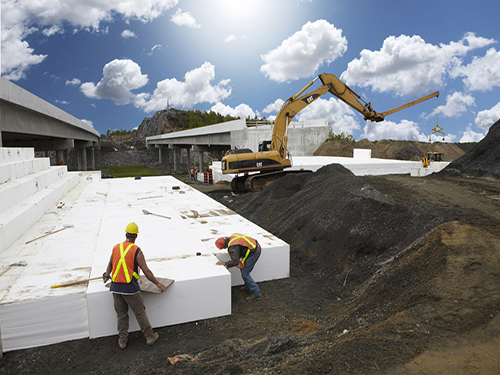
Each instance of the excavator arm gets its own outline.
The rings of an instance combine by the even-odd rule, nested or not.
[[[328,91],[336,97],[364,116],[364,121],[369,120],[375,122],[379,122],[384,120],[386,116],[425,101],[433,97],[439,96],[439,92],[433,93],[421,98],[384,112],[380,113],[373,110],[371,103],[365,101],[354,91],[334,75],[326,73],[322,73],[310,82],[296,94],[285,101],[275,120],[271,142],[270,149],[279,151],[281,157],[285,158],[287,140],[285,136],[287,127],[294,117],[298,113]],[[302,95],[310,86],[319,78],[323,85],[309,93]]]

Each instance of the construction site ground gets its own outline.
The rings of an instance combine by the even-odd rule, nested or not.
[[[260,283],[264,299],[248,304],[245,293],[235,286],[232,292],[232,314],[229,316],[157,329],[161,339],[152,347],[147,347],[140,333],[131,333],[127,350],[118,350],[117,337],[77,340],[54,345],[5,353],[0,369],[1,374],[263,374],[339,374],[498,374],[500,369],[500,188],[498,180],[489,178],[443,177],[414,178],[407,176],[353,177],[339,166],[328,166],[312,175],[277,181],[262,193],[233,196],[226,185],[192,184],[209,195],[291,243],[291,278]],[[325,181],[314,197],[306,192],[308,183],[318,183],[318,178]],[[182,360],[173,367],[166,358],[181,355],[195,360]],[[309,199],[306,205],[291,207],[292,195],[294,200]],[[344,212],[329,212],[341,204]],[[325,195],[337,203],[325,203]]]
[[[487,137],[465,155],[453,162],[443,171],[424,178],[401,175],[356,177],[342,166],[333,163],[313,173],[292,174],[274,182],[259,193],[234,195],[227,184],[208,185],[196,182],[193,186],[290,244],[290,278],[260,283],[262,301],[246,302],[246,294],[238,287],[232,288],[232,314],[224,317],[159,328],[160,340],[151,347],[147,347],[140,331],[131,333],[126,351],[119,350],[116,336],[71,341],[53,345],[5,353],[0,366],[0,374],[375,374],[499,374],[500,367],[500,121],[491,127]],[[177,357],[180,361],[173,366],[167,359]]]

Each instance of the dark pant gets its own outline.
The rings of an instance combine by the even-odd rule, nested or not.
[[[117,326],[120,338],[128,338],[129,319],[128,312],[129,307],[133,312],[142,331],[146,339],[150,338],[153,334],[152,328],[146,313],[141,292],[131,295],[126,295],[113,293],[114,305],[117,316]]]
[[[259,245],[258,251],[252,256],[246,259],[244,268],[241,271],[241,275],[247,289],[249,289],[250,293],[254,295],[260,296],[261,294],[260,290],[258,286],[253,279],[250,274],[252,271],[256,263],[260,256],[262,250]]]

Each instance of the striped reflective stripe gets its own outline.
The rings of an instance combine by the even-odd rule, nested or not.
[[[248,243],[251,247],[251,249],[254,249],[256,246],[256,244],[251,241],[247,236],[237,234],[233,234],[232,238],[229,243],[228,246],[232,246],[230,245],[235,241],[239,239],[242,239]]]
[[[240,262],[241,264],[245,264],[244,263],[250,253],[250,249],[248,249],[245,256]]]
[[[128,269],[125,257],[128,252],[134,244],[132,242],[124,251],[123,243],[124,242],[120,243],[120,259],[117,265],[115,272],[112,277],[112,281],[116,281],[115,280],[121,267],[123,268],[124,273],[127,283],[131,283],[131,278]],[[139,277],[136,272],[133,272],[133,276],[137,278],[138,279]]]

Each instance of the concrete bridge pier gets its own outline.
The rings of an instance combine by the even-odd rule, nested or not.
[[[187,148],[186,147],[187,165],[187,169],[190,169],[192,164],[191,159],[191,147]]]
[[[92,141],[75,141],[75,147],[77,150],[77,156],[78,170],[83,171],[88,171],[87,162],[87,149],[91,148],[91,156],[90,154],[91,162],[91,170],[95,170],[94,146]]]
[[[169,159],[169,151],[168,146],[164,145],[157,145],[154,147],[158,149],[159,159],[159,163],[163,164],[167,164]]]
[[[67,150],[56,150],[56,161],[57,165],[67,165],[67,161],[68,157],[66,156],[68,155]]]

